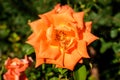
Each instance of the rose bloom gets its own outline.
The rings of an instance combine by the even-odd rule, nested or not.
[[[24,72],[29,65],[32,60],[30,57],[25,56],[25,59],[20,59],[16,58],[12,59],[8,58],[5,62],[5,67],[7,70],[7,71],[3,76],[4,80],[28,80]]]
[[[36,67],[44,63],[53,64],[57,65],[55,66],[57,67],[66,68],[72,70],[73,70],[75,65],[78,63],[82,63],[83,58],[89,58],[89,56],[87,52],[87,46],[92,42],[98,38],[91,33],[91,28],[92,22],[84,22],[83,17],[84,19],[84,12],[74,12],[72,8],[70,6],[66,5],[62,6],[59,4],[55,6],[54,9],[44,14],[40,15],[40,19],[37,20],[29,23],[33,31],[33,32],[29,37],[27,41],[27,43],[33,46],[35,50],[36,56]]]

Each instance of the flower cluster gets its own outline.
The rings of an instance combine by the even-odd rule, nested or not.
[[[62,6],[59,4],[55,6],[54,9],[44,14],[38,16],[41,18],[37,20],[29,23],[33,31],[33,32],[29,37],[27,41],[27,43],[33,46],[35,50],[36,56],[36,67],[44,63],[53,64],[57,65],[55,66],[57,67],[66,68],[72,70],[73,70],[75,65],[78,63],[82,63],[83,58],[89,58],[89,56],[87,52],[87,46],[92,42],[98,38],[91,33],[91,28],[92,22],[84,22],[84,12],[75,12],[70,6],[66,5]]]
[[[3,76],[4,80],[28,80],[24,72],[29,65],[32,60],[30,57],[25,56],[25,59],[21,59],[21,60],[17,58],[12,59],[8,58],[5,62],[5,67],[7,70],[7,71]]]

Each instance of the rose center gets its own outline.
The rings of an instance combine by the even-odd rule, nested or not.
[[[55,42],[56,40],[59,44],[61,48],[66,49],[73,43],[73,36],[69,35],[69,32],[64,31],[60,31],[56,30],[55,34],[56,32],[55,37]]]

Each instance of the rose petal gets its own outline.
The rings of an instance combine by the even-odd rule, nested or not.
[[[82,57],[77,50],[75,50],[70,54],[66,54],[68,53],[64,54],[63,65],[64,66],[56,65],[56,67],[66,68],[72,70],[74,69],[74,67],[77,63]]]
[[[35,21],[28,24],[31,26],[31,27],[34,33],[35,31],[36,35],[38,33],[42,30],[40,29],[45,30],[46,30],[48,26],[48,24],[47,20],[43,19],[39,19]]]
[[[73,20],[72,16],[69,15],[72,15],[67,13],[64,13],[60,14],[52,15],[53,20],[52,24],[53,22],[54,26],[58,26],[62,24],[64,25],[68,25],[68,23],[74,22],[74,18]]]
[[[86,30],[86,31],[91,32],[92,22],[91,21],[89,22],[85,22]]]
[[[37,67],[44,63],[45,62],[44,58],[41,58],[36,55],[36,62],[35,67]]]
[[[77,49],[80,55],[85,58],[89,58],[89,56],[87,52],[87,48],[86,45],[87,45],[85,41],[81,40],[78,41],[78,45]]]
[[[50,46],[44,51],[42,52],[41,53],[40,57],[42,58],[46,58],[55,59],[60,55],[60,51],[58,47]]]
[[[79,13],[74,13],[73,16],[76,21],[78,24],[78,28],[79,28],[83,29],[84,25],[84,21],[83,23],[84,17],[84,12],[77,12]]]
[[[99,38],[88,32],[84,32],[83,36],[83,40],[87,42],[87,46],[88,45],[94,41],[98,39],[99,39]]]
[[[54,59],[46,59],[46,63],[50,64],[54,64],[58,65],[63,66],[63,54],[61,54],[58,58]]]

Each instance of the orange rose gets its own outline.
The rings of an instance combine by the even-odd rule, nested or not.
[[[89,56],[87,52],[87,46],[92,42],[98,38],[90,33],[91,31],[91,26],[92,22],[84,22],[83,18],[84,16],[84,12],[74,12],[72,8],[67,5],[63,6],[60,6],[60,4],[57,4],[53,10],[44,14],[40,15],[40,19],[37,20],[33,22],[29,23],[33,31],[33,32],[28,39],[27,43],[32,45],[34,47],[36,55],[36,67],[44,63],[52,64],[56,64],[57,67],[67,68],[71,70],[73,70],[76,63],[81,62],[82,62],[82,58],[89,58]]]
[[[3,75],[4,79],[5,80],[28,80],[24,72],[29,65],[29,64],[31,60],[31,59],[26,56],[25,55],[25,59],[21,59],[21,60],[17,58],[12,59],[8,58],[5,62],[5,67],[7,70],[7,72]]]

